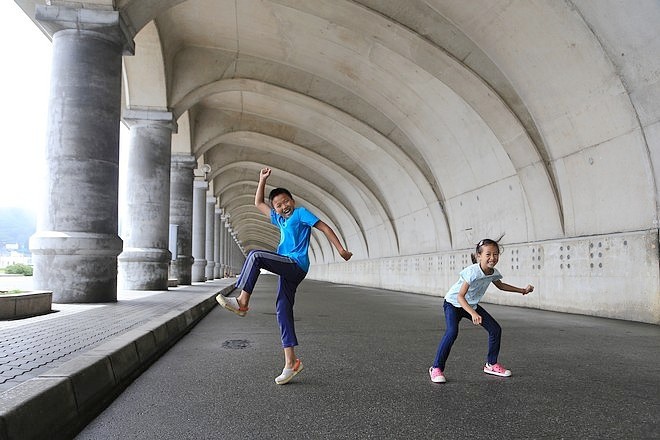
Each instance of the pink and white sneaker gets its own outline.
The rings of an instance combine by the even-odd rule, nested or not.
[[[438,368],[429,367],[429,371],[430,377],[432,382],[437,383],[442,383],[446,382],[446,379],[443,373],[443,371]]]
[[[512,372],[500,364],[498,363],[492,365],[488,363],[486,363],[483,369],[484,373],[490,374],[503,377],[508,377],[512,375]]]

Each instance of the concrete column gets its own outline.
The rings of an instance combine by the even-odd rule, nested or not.
[[[237,245],[235,239],[236,234],[232,228],[231,232],[230,241],[230,251],[231,271],[231,275],[234,276],[240,271],[237,267]]]
[[[226,230],[226,240],[227,244],[226,248],[227,276],[233,276],[232,246],[233,242],[232,238],[232,234],[233,230],[230,222],[228,218],[226,225],[225,224]]]
[[[190,285],[192,278],[192,267],[193,263],[192,250],[193,192],[194,169],[198,163],[192,155],[173,154],[171,158],[170,195],[170,223],[178,225],[177,234],[177,254],[170,267],[171,277],[177,279],[179,285]]]
[[[169,261],[171,256],[168,248],[169,228],[171,145],[172,132],[176,128],[172,113],[152,111],[129,111],[124,112],[124,119],[130,128],[130,141],[127,154],[125,209],[122,215],[121,223],[122,227],[121,234],[124,244],[123,252],[118,256],[118,284],[120,289],[139,290],[167,290]]]
[[[193,194],[193,213],[192,236],[192,255],[194,259],[192,269],[192,282],[202,282],[206,281],[205,273],[206,263],[205,253],[206,233],[206,194],[208,187],[208,183],[204,181],[194,181]]]
[[[129,39],[123,32],[118,11],[99,11],[52,6],[36,5],[36,18],[52,37],[52,64],[46,147],[46,185],[36,233],[31,237],[30,248],[33,255],[35,289],[53,290],[53,302],[61,303],[114,302],[117,297],[117,255],[121,252],[122,242],[118,235],[118,177],[122,55]]]
[[[229,273],[229,262],[228,255],[229,235],[228,230],[229,214],[223,214],[222,219],[223,224],[222,231],[222,264],[223,276],[227,277]]]
[[[214,280],[214,269],[215,265],[214,254],[215,207],[216,201],[215,197],[208,196],[206,200],[206,214],[205,237],[205,253],[206,263],[205,274],[206,280]]]
[[[215,264],[214,266],[213,273],[214,279],[222,278],[221,259],[221,235],[222,223],[221,219],[222,211],[220,208],[216,208],[214,215],[214,260]]]

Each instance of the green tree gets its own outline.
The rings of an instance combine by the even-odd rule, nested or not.
[[[19,264],[14,264],[10,265],[5,268],[5,273],[10,274],[22,274],[26,276],[32,276],[33,274],[33,267],[28,265],[17,263]]]

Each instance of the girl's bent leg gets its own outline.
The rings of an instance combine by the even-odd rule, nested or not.
[[[493,365],[497,363],[497,361],[500,349],[501,335],[501,327],[497,321],[480,305],[478,307],[477,313],[482,316],[482,326],[488,331],[489,337],[489,342],[487,359],[487,363]]]
[[[451,349],[458,335],[458,327],[460,320],[464,316],[462,308],[457,308],[445,301],[443,304],[446,324],[446,329],[442,339],[438,347],[435,359],[433,364],[433,368],[438,368],[444,372],[445,364]]]

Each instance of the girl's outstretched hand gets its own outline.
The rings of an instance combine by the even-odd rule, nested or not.
[[[351,258],[353,254],[347,250],[343,250],[340,252],[340,256],[346,261],[347,261]]]
[[[479,314],[475,312],[475,313],[471,315],[472,321],[474,325],[480,325],[482,322],[482,318]]]
[[[268,178],[271,173],[271,169],[269,168],[264,168],[260,170],[260,179],[264,179]]]
[[[525,295],[532,292],[534,290],[534,286],[530,285],[527,285],[523,290],[522,295]]]

